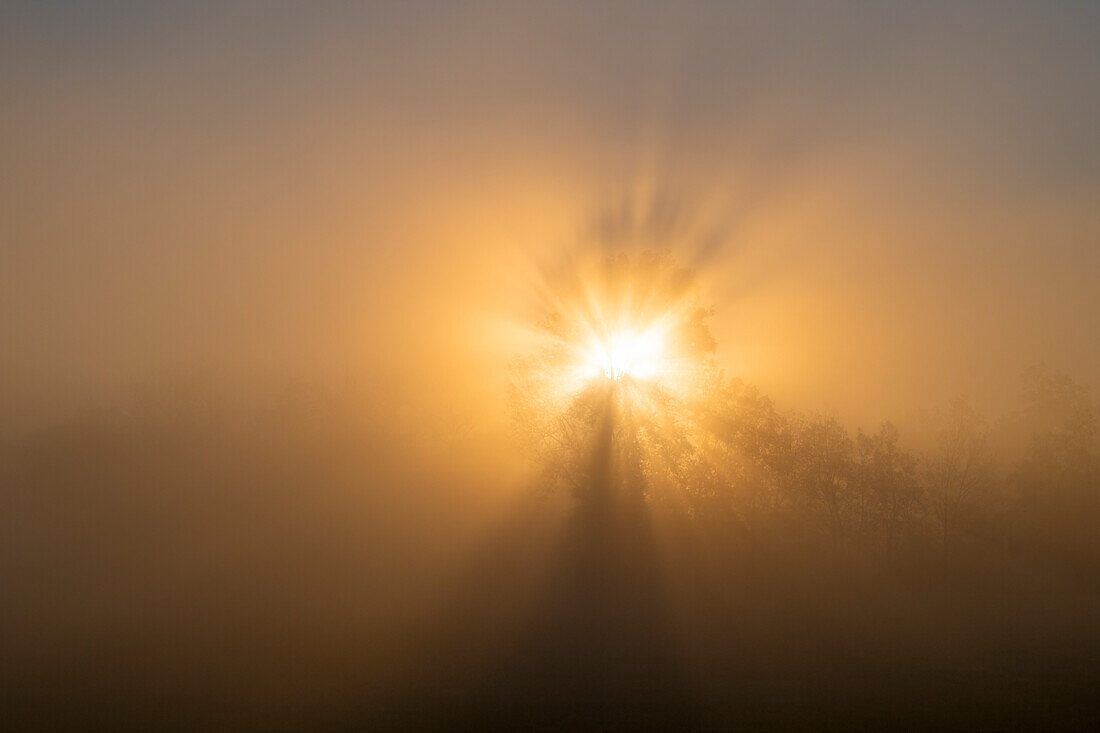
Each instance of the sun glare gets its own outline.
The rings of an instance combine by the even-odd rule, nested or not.
[[[635,379],[646,380],[656,377],[660,371],[663,346],[663,340],[660,333],[652,328],[642,332],[627,330],[611,333],[606,339],[594,338],[588,349],[587,359],[594,372],[602,372],[607,379],[618,381],[627,376]]]
[[[568,409],[576,397],[588,397],[599,383],[624,386],[614,391],[617,399],[629,399],[634,409],[687,397],[699,369],[706,366],[714,347],[708,347],[704,322],[710,311],[698,306],[698,290],[689,272],[676,266],[669,256],[644,254],[633,260],[626,257],[581,259],[570,263],[564,274],[541,282],[546,314],[534,335],[545,339],[533,352],[527,367],[518,371],[531,380],[525,390],[542,383],[544,391],[537,396],[552,410]]]

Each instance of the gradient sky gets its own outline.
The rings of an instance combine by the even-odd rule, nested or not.
[[[968,392],[986,410],[1008,403],[1025,367],[1042,362],[1100,389],[1100,2],[531,3],[223,3],[7,2],[0,5],[0,401],[5,429],[42,424],[146,389],[167,373],[214,373],[236,385],[276,385],[287,378],[362,379],[418,401],[477,399],[502,392],[512,344],[500,324],[520,318],[528,273],[578,241],[607,212],[652,210],[655,201],[674,201],[691,240],[669,244],[698,270],[716,310],[715,331],[723,363],[790,406],[830,410],[863,424]]]

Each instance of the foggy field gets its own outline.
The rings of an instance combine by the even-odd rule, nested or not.
[[[377,427],[388,422],[360,400],[297,389],[257,414],[229,415],[187,404],[161,404],[142,417],[88,418],[7,445],[4,458],[5,708],[10,722],[38,726],[333,728],[478,727],[486,722],[540,728],[614,725],[626,719],[638,727],[888,728],[902,718],[912,727],[1092,728],[1100,643],[1095,450],[1073,465],[1034,448],[991,470],[982,492],[962,502],[944,542],[924,464],[914,471],[921,491],[897,546],[888,553],[874,529],[862,548],[853,534],[833,539],[820,504],[800,493],[775,510],[749,506],[746,484],[698,500],[689,514],[610,478],[612,437],[589,449],[602,466],[589,482],[621,494],[597,497],[504,485],[462,446],[396,438]],[[729,405],[730,440],[759,420]],[[1038,520],[1024,515],[1036,501],[1045,508]],[[1070,471],[1086,484],[1054,483]],[[403,444],[434,452],[433,463]],[[1032,487],[1028,471],[1050,483]]]

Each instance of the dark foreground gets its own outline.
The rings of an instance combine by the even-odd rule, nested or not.
[[[781,526],[749,531],[735,516],[670,514],[616,477],[605,433],[598,433],[585,494],[567,502],[529,496],[502,513],[477,510],[472,501],[486,492],[451,474],[409,479],[408,461],[388,466],[360,430],[325,428],[306,434],[309,416],[295,413],[238,438],[205,427],[163,430],[79,426],[43,435],[7,450],[2,464],[4,601],[0,609],[0,730],[971,730],[1100,731],[1100,583],[1088,558],[992,545],[867,555],[823,538],[792,543]]]

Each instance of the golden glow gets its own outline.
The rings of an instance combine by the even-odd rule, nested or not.
[[[576,257],[563,270],[549,272],[542,283],[540,306],[529,353],[513,360],[510,400],[522,436],[546,472],[542,479],[585,493],[589,488],[592,456],[602,456],[618,467],[618,480],[629,478],[648,495],[661,495],[676,503],[684,501],[689,471],[718,471],[706,465],[706,438],[699,419],[707,414],[701,408],[722,376],[713,361],[714,345],[707,322],[712,310],[703,306],[694,273],[676,265],[670,255],[644,252],[636,255]]]
[[[607,379],[618,381],[628,376],[634,379],[647,380],[655,378],[661,370],[663,351],[663,336],[654,326],[642,331],[626,329],[611,333],[606,339],[594,338],[590,344],[584,356],[589,367],[597,374],[601,372]]]
[[[633,257],[579,256],[569,260],[565,268],[547,273],[535,290],[541,297],[537,310],[546,313],[531,332],[530,352],[513,364],[513,387],[531,413],[526,417],[532,425],[547,421],[544,432],[554,432],[553,423],[584,403],[600,383],[623,386],[615,391],[616,398],[636,416],[667,419],[673,404],[694,398],[700,378],[712,365],[713,343],[705,322],[711,312],[699,305],[699,294],[692,273],[677,266],[669,255],[645,252]]]

